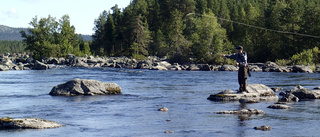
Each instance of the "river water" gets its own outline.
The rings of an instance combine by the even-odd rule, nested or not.
[[[12,117],[16,118],[35,117],[54,121],[66,125],[60,128],[37,130],[33,129],[11,130],[0,130],[0,136],[24,137],[45,136],[101,137],[114,136],[126,137],[137,136],[149,137],[154,136],[217,136],[223,137],[238,136],[242,137],[271,136],[320,136],[320,100],[301,101],[290,104],[293,108],[289,110],[276,110],[267,108],[272,102],[264,102],[242,106],[237,102],[216,102],[207,100],[208,96],[226,89],[236,90],[238,86],[237,81],[237,72],[181,71],[161,71],[103,68],[56,68],[47,70],[32,70],[0,72],[0,117]],[[107,82],[116,83],[121,86],[123,94],[107,96],[86,96],[68,97],[52,96],[48,94],[53,86],[63,83],[74,78],[91,79]],[[253,76],[248,79],[249,84],[261,83],[271,87],[281,87],[285,89],[290,89],[296,85],[300,85],[309,88],[320,86],[319,74],[293,73],[280,73],[252,72]],[[233,110],[241,108],[239,107],[254,108],[262,110],[267,114],[245,118],[234,115],[227,115],[215,114],[216,111]],[[265,131],[253,130],[254,126],[271,125],[272,131]],[[162,107],[166,107],[170,110],[166,112],[156,111]],[[175,131],[166,135],[164,131]]]

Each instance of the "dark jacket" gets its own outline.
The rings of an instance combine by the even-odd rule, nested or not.
[[[236,60],[237,63],[239,63],[239,67],[246,67],[248,65],[247,62],[247,53],[246,52],[242,52],[242,54],[235,53],[231,55],[226,55],[226,57],[232,59]]]

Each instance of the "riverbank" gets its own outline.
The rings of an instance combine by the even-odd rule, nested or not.
[[[119,68],[138,69],[161,70],[167,70],[178,71],[182,70],[193,71],[237,71],[238,67],[231,65],[221,65],[199,64],[188,63],[182,64],[174,63],[172,64],[168,62],[166,58],[162,58],[151,56],[146,59],[142,60],[138,60],[126,57],[97,57],[91,56],[77,57],[69,53],[65,58],[56,58],[50,57],[41,61],[37,61],[32,58],[28,54],[24,53],[20,53],[18,54],[8,54],[0,55],[0,71],[15,70],[27,70],[31,69],[40,70],[48,69],[57,65],[63,66],[80,67],[106,67]],[[320,66],[306,66],[302,65],[286,66],[280,66],[273,62],[266,63],[249,63],[249,67],[250,71],[261,72],[291,72],[314,73],[320,73]]]

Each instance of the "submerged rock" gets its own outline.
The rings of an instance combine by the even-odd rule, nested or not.
[[[265,112],[261,110],[255,109],[239,109],[241,110],[236,110],[220,111],[214,113],[219,114],[231,114],[246,115],[251,115],[255,114],[256,115],[261,114],[265,114]]]
[[[36,118],[30,118],[16,119],[8,117],[2,117],[4,118],[0,118],[0,129],[43,129],[52,128],[56,128],[64,126],[65,125],[60,124],[56,122],[42,119]]]
[[[52,95],[70,96],[81,95],[96,95],[115,94],[121,94],[121,90],[120,86],[114,83],[106,83],[94,80],[78,79],[74,79],[65,83],[58,85],[54,87],[53,88],[49,94]]]
[[[258,127],[254,127],[255,130],[270,131],[271,130],[271,126],[267,125],[265,125]]]
[[[251,84],[247,86],[247,88],[248,92],[238,93],[233,93],[228,90],[226,90],[217,94],[210,95],[207,99],[209,100],[216,101],[239,101],[240,99],[253,100],[259,101],[263,100],[268,101],[276,101],[279,99],[277,95],[275,94],[273,90],[266,86],[261,84]]]
[[[291,109],[292,107],[286,105],[278,104],[273,104],[275,105],[271,105],[266,108],[279,109]]]
[[[175,132],[170,130],[168,131],[163,132],[168,134],[170,133],[174,133]]]
[[[239,102],[242,103],[259,103],[259,100],[253,99],[240,99]]]
[[[282,90],[284,89],[280,87],[276,87],[274,88],[270,88],[275,92],[280,92],[278,91]]]
[[[165,112],[169,111],[168,108],[164,107],[161,108],[157,110],[160,111]]]

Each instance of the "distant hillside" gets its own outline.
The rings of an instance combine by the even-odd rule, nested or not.
[[[27,30],[24,28],[14,28],[2,25],[0,25],[0,40],[18,40],[18,41],[22,40],[21,34],[19,32],[23,30],[23,29]]]
[[[92,36],[90,35],[82,35],[81,33],[81,36],[84,41],[88,41],[92,40]]]
[[[27,31],[27,28],[13,28],[8,26],[2,25],[0,25],[0,40],[7,40],[12,41],[14,40],[21,41],[22,39],[20,32],[20,31],[24,30]],[[84,41],[88,41],[93,39],[92,38],[91,35],[81,35]]]

